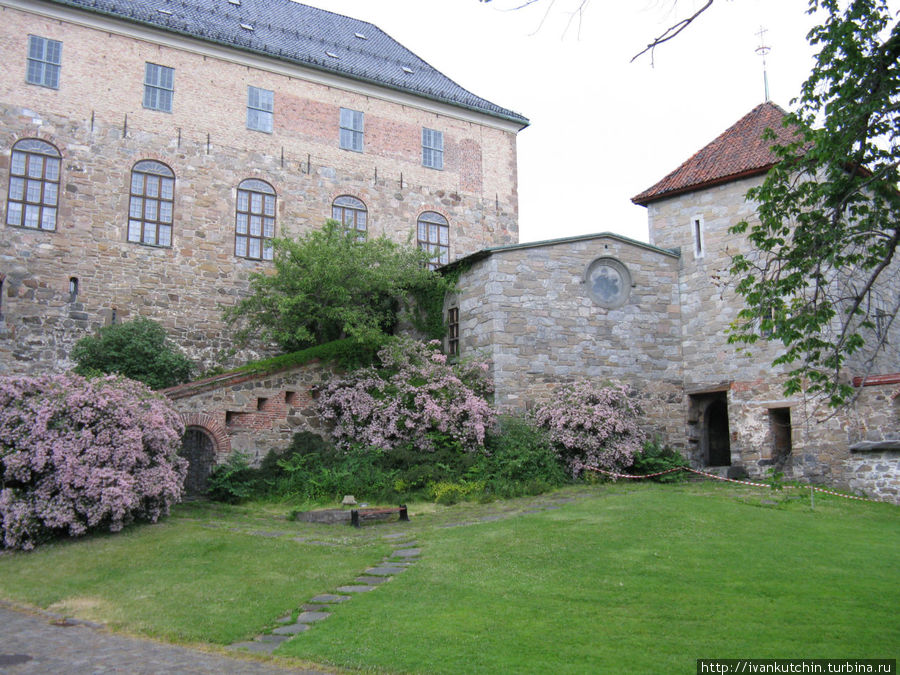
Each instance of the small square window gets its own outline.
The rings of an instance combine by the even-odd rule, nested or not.
[[[441,170],[443,169],[443,132],[422,128],[422,162],[425,167]]]
[[[249,85],[248,90],[247,117],[247,128],[253,130],[272,133],[273,129],[274,105],[274,92]]]
[[[29,35],[29,42],[26,73],[26,82],[41,86],[55,89],[59,87],[59,79],[61,64],[61,54],[62,42],[37,36]]]
[[[342,108],[340,110],[340,148],[359,152],[363,152],[364,127],[364,117],[363,112]]]
[[[148,62],[145,69],[145,73],[143,107],[164,112],[172,112],[173,108],[174,84],[174,68],[153,64]]]

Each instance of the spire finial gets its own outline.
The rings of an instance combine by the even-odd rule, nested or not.
[[[765,42],[765,35],[768,30],[760,25],[760,29],[756,34],[760,40],[760,46],[756,48],[755,52],[762,57],[763,65],[764,86],[765,102],[769,102],[770,101],[766,59],[767,54],[772,50]]]

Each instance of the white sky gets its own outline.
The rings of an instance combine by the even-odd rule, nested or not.
[[[630,198],[656,182],[764,100],[762,58],[755,53],[760,26],[767,27],[769,98],[788,110],[813,64],[813,52],[804,38],[815,21],[806,12],[807,0],[719,0],[679,36],[656,50],[654,67],[648,54],[629,64],[631,57],[665,28],[705,3],[700,0],[591,0],[579,27],[577,19],[564,34],[568,13],[578,0],[558,0],[541,27],[548,0],[518,11],[501,11],[521,4],[522,0],[495,0],[488,5],[472,0],[301,0],[308,4],[374,23],[413,52],[473,93],[528,117],[532,124],[518,135],[520,242],[607,231],[647,241],[646,209],[632,204]]]

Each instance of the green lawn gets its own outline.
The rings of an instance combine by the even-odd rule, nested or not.
[[[413,673],[657,673],[694,672],[696,658],[756,658],[897,657],[900,650],[898,571],[900,567],[900,511],[897,507],[817,497],[814,512],[805,499],[783,501],[765,491],[705,484],[669,487],[641,486],[598,488],[593,496],[551,511],[457,528],[424,530],[419,537],[424,559],[395,581],[345,607],[327,622],[283,646],[279,651],[319,662]]]
[[[423,551],[421,560],[394,580],[335,609],[333,616],[280,647],[276,654],[349,669],[410,673],[499,673],[694,672],[696,658],[897,658],[900,646],[898,571],[900,567],[900,508],[817,495],[813,511],[806,496],[705,483],[669,486],[620,484],[569,488],[536,502],[573,499],[549,510],[529,514],[534,499],[450,507],[414,506],[412,523],[351,527],[292,524],[280,518],[288,507],[185,505],[163,524],[132,528],[126,533],[52,545],[30,554],[0,555],[0,597],[43,607],[62,607],[75,616],[98,619],[120,629],[181,642],[225,643],[254,636],[309,597],[347,583],[389,551],[382,534],[403,531],[413,532]],[[250,533],[273,530],[286,532],[279,538]]]

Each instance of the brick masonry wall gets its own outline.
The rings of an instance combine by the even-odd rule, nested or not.
[[[631,384],[643,400],[649,432],[661,434],[673,444],[683,446],[684,408],[681,381],[681,330],[677,280],[678,266],[677,257],[613,235],[496,252],[486,259],[475,262],[460,278],[458,294],[447,303],[459,307],[461,355],[483,355],[491,360],[498,407],[509,410],[522,410],[548,398],[560,384],[587,378],[598,381],[617,380]],[[628,268],[634,284],[628,301],[617,309],[604,309],[589,296],[584,279],[587,266],[600,257],[616,258]]]
[[[236,62],[5,8],[0,8],[0,57],[5,65],[0,78],[0,192],[4,224],[0,224],[0,373],[57,370],[70,366],[66,356],[75,340],[111,320],[143,315],[161,322],[176,342],[205,367],[231,347],[230,332],[221,320],[221,306],[231,305],[247,291],[249,274],[270,269],[271,264],[234,257],[236,185],[247,177],[268,181],[278,194],[276,234],[294,236],[320,226],[330,215],[334,198],[351,194],[366,203],[370,236],[386,235],[400,242],[415,241],[415,221],[421,212],[434,209],[450,221],[450,259],[487,247],[518,241],[515,132],[489,121],[454,116],[304,79],[301,70],[293,77]],[[57,231],[41,232],[5,226],[10,154],[14,142],[24,138],[40,138],[55,145],[63,156]],[[130,173],[135,161],[155,159],[170,167],[176,176],[172,248],[159,248],[126,242]],[[28,34],[63,42],[60,88],[55,90],[24,83]],[[144,62],[174,67],[174,109],[171,114],[142,108]],[[274,131],[270,134],[246,129],[247,85],[275,91]],[[360,153],[339,149],[339,109],[345,107],[365,112],[365,151]],[[444,132],[444,171],[421,166],[421,127]],[[263,344],[225,363],[270,353]],[[69,278],[79,279],[79,296],[70,302]]]
[[[231,453],[240,452],[247,455],[253,465],[257,465],[270,450],[281,451],[287,447],[295,433],[306,430],[322,433],[321,423],[314,409],[315,391],[334,373],[331,367],[315,361],[305,365],[278,372],[259,375],[228,374],[175,387],[164,391],[181,414],[187,426],[202,428],[215,441],[216,463],[223,463]]]

